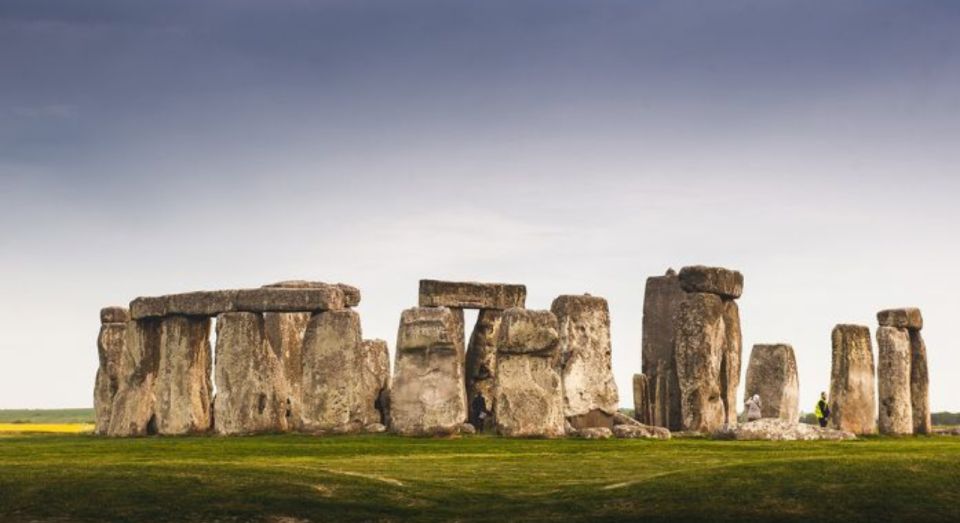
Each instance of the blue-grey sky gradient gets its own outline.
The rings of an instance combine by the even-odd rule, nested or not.
[[[1,0],[0,10],[0,408],[91,405],[99,308],[138,296],[207,288],[243,287],[294,277],[348,282],[361,286],[364,336],[385,338],[393,347],[400,310],[416,304],[417,280],[424,277],[526,282],[531,308],[547,308],[558,294],[589,292],[609,298],[613,323],[614,365],[623,405],[631,401],[631,375],[640,370],[640,328],[645,277],[698,262],[738,268],[747,275],[742,307],[745,362],[754,343],[789,342],[797,349],[803,409],[830,385],[830,330],[836,322],[875,325],[879,308],[916,305],[925,312],[933,410],[960,410],[960,354],[952,329],[958,313],[960,247],[955,236],[960,217],[960,4],[946,1],[405,1],[253,1]]]

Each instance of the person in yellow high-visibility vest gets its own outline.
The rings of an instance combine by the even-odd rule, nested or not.
[[[815,414],[818,420],[820,427],[827,427],[827,422],[831,413],[827,401],[827,396],[825,392],[821,392],[821,395],[815,409]]]

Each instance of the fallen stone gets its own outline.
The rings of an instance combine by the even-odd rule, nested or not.
[[[932,428],[931,415],[929,403],[929,384],[928,369],[925,343],[919,330],[910,330],[911,356],[911,376],[910,381],[912,413],[912,419],[915,434],[929,434]]]
[[[649,382],[650,400],[652,415],[650,424],[677,430],[682,428],[679,387],[675,364],[675,332],[674,317],[678,306],[685,296],[675,272],[670,269],[665,276],[651,277],[646,280],[643,314],[642,337],[642,369]]]
[[[878,322],[880,326],[886,326],[916,330],[922,329],[923,325],[923,320],[921,312],[918,308],[902,308],[896,309],[883,310],[877,313]]]
[[[458,337],[461,332],[456,311],[445,307],[419,307],[405,310],[401,315],[396,352],[396,361],[390,395],[390,411],[391,431],[403,435],[445,435],[457,433],[467,417],[464,372],[464,356],[463,339]]]
[[[650,392],[650,383],[645,374],[633,374],[633,388],[634,410],[636,420],[640,423],[649,425],[654,423],[653,405]]]
[[[616,412],[611,416],[612,422],[612,426],[623,425],[646,425],[620,412]]]
[[[874,383],[875,371],[869,327],[854,325],[837,325],[832,332],[832,365],[830,395],[830,427],[860,435],[876,433],[876,391]]]
[[[472,424],[468,423],[461,424],[459,429],[459,433],[465,435],[471,435],[476,434],[476,428]]]
[[[611,428],[601,427],[588,427],[576,430],[576,436],[583,439],[609,439],[614,436]]]
[[[387,431],[387,427],[383,424],[379,423],[373,423],[364,427],[364,432],[369,433],[383,433]]]
[[[799,420],[799,386],[797,366],[793,347],[787,344],[758,345],[753,346],[747,371],[745,397],[749,398],[756,394],[760,397],[762,407],[761,412],[763,418],[777,418],[792,422]]]
[[[904,328],[882,326],[877,329],[877,338],[879,355],[877,369],[879,405],[879,432],[888,435],[904,435],[913,433],[910,380],[911,349],[909,332]]]
[[[484,419],[484,429],[494,428],[495,418],[494,389],[497,364],[497,342],[502,315],[502,310],[480,310],[466,352],[466,378],[469,419],[476,419],[472,404],[477,394],[483,397],[487,410],[494,414]]]
[[[102,435],[109,434],[110,420],[114,399],[120,387],[122,359],[125,349],[127,333],[127,323],[116,323],[108,322],[101,325],[97,342],[99,361],[99,367],[96,374],[94,398],[96,433]],[[111,315],[111,319],[116,317]]]
[[[742,352],[742,338],[738,304],[732,300],[725,300],[723,317],[724,327],[724,343],[721,356],[720,378],[720,391],[726,423],[737,423],[737,391],[740,383]]]
[[[335,287],[341,290],[344,296],[344,302],[347,307],[354,307],[359,306],[361,299],[361,295],[360,290],[356,287],[341,283],[333,284],[318,281],[296,280],[288,280],[275,283],[264,285],[263,288],[278,288],[295,289],[324,288]]]
[[[312,313],[263,313],[264,334],[271,349],[279,363],[287,390],[286,393],[287,429],[294,431],[299,429],[302,412],[302,385],[303,377],[302,356],[303,342]]]
[[[353,415],[367,425],[374,423],[386,423],[388,418],[387,405],[384,404],[389,393],[390,369],[389,355],[387,342],[383,340],[363,340],[361,346],[361,373],[362,383],[359,391],[360,397],[356,404],[357,412]]]
[[[344,293],[334,285],[320,288],[291,289],[287,288],[271,288],[247,289],[238,291],[236,297],[236,310],[252,312],[317,312],[343,309],[345,305]]]
[[[856,435],[852,432],[820,427],[776,418],[765,418],[742,424],[727,425],[713,433],[712,437],[716,439],[741,440],[805,441],[814,440],[831,440],[835,441],[856,439]]]
[[[420,280],[419,303],[420,307],[446,307],[455,308],[494,309],[502,310],[514,307],[523,308],[525,303],[526,293],[526,287],[522,285],[495,283],[461,282],[453,282],[433,280]]]
[[[559,344],[562,369],[564,404],[564,414],[575,427],[599,426],[612,427],[611,416],[618,410],[619,396],[612,369],[609,308],[605,299],[588,295],[565,295],[557,298],[552,303],[551,310],[559,322]]]
[[[160,345],[160,356],[154,392],[156,396],[155,408],[157,433],[163,435],[178,435],[208,432],[212,426],[211,408],[212,402],[212,358],[210,342],[211,323],[208,318],[180,316],[167,316],[161,320]]]
[[[223,313],[217,317],[216,359],[215,378],[217,393],[214,399],[214,432],[222,435],[277,432],[286,431],[292,413],[288,401],[288,386],[285,379],[283,365],[267,339],[263,316],[254,312]]]
[[[111,408],[109,428],[107,432],[110,436],[134,436],[151,435],[157,433],[154,386],[160,362],[161,330],[161,323],[158,318],[127,322],[126,337],[118,371],[119,386]]]
[[[724,302],[718,295],[705,293],[689,293],[679,305],[675,319],[676,330],[676,362],[681,401],[682,425],[686,431],[713,432],[725,424],[726,418],[720,390],[720,375],[725,341],[724,314]]]
[[[743,276],[740,272],[717,267],[695,266],[688,266],[681,269],[679,276],[681,286],[686,292],[695,293],[709,293],[732,299],[737,299],[742,295],[743,285]]]
[[[373,420],[361,418],[359,403],[365,399],[363,372],[362,338],[359,314],[350,309],[318,312],[312,316],[307,328],[304,340],[302,358],[303,374],[300,431],[320,433],[329,432],[341,433],[358,432]]]
[[[667,440],[671,439],[671,433],[667,428],[645,425],[616,425],[612,428],[612,432],[615,437],[623,439],[634,439],[643,438]]]
[[[130,314],[128,309],[123,307],[107,307],[100,310],[100,320],[102,324],[115,323],[119,323],[124,324],[130,320]]]

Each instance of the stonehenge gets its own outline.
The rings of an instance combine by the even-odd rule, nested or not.
[[[877,371],[879,403],[879,431],[884,434],[896,435],[917,434],[929,434],[931,429],[929,402],[929,390],[926,347],[921,334],[923,323],[921,311],[915,308],[881,310],[877,315],[879,326],[877,332],[879,359]]]
[[[739,272],[715,267],[692,266],[682,268],[679,274],[669,269],[664,276],[647,278],[643,319],[642,363],[648,391],[638,396],[648,396],[652,406],[654,424],[673,430],[712,432],[726,424],[736,423],[737,409],[736,393],[740,380],[742,344],[739,311],[736,301],[742,294],[743,276]]]
[[[832,362],[829,404],[831,413],[830,422],[832,428],[860,435],[876,433],[876,396],[874,383],[875,369],[869,328],[865,326],[844,324],[839,324],[832,330]]]
[[[742,337],[737,299],[742,295],[743,277],[739,272],[717,267],[691,266],[647,279],[643,307],[642,372],[633,375],[633,418],[619,412],[619,394],[613,374],[610,310],[606,299],[588,294],[557,296],[546,310],[526,309],[526,286],[516,284],[420,280],[417,306],[401,311],[392,365],[387,341],[364,338],[358,311],[361,291],[352,285],[293,279],[250,289],[200,291],[135,299],[126,307],[103,307],[97,341],[98,367],[94,383],[95,433],[106,436],[217,434],[226,435],[293,432],[320,435],[389,432],[405,436],[448,436],[488,430],[509,438],[670,438],[671,430],[734,439],[844,439],[877,432],[894,435],[930,433],[929,382],[921,312],[913,307],[878,312],[876,367],[868,327],[838,324],[832,331],[831,428],[799,427],[798,371],[793,348],[786,344],[754,344],[746,373],[745,394],[761,396],[763,420],[737,425],[737,393],[741,372]],[[466,334],[464,309],[477,309],[476,325]]]
[[[764,345],[753,345],[746,374],[745,397],[749,398],[756,394],[761,398],[761,412],[763,418],[777,418],[788,421],[795,422],[799,420],[799,385],[798,372],[793,347],[787,344]]]

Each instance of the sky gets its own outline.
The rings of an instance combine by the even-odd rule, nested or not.
[[[787,342],[797,350],[802,410],[811,411],[820,391],[829,389],[832,326],[842,322],[875,326],[878,309],[917,305],[924,313],[933,411],[960,411],[960,347],[951,333],[959,313],[960,204],[960,4],[948,1],[498,1],[261,1],[0,0],[0,408],[91,407],[100,309],[132,298],[191,290],[251,287],[288,278],[344,282],[360,286],[364,336],[394,343],[401,310],[416,305],[419,278],[525,283],[528,308],[547,309],[556,295],[590,293],[610,300],[614,367],[623,406],[632,406],[631,375],[641,371],[641,323],[645,279],[685,265],[702,264],[735,268],[746,275],[741,307],[745,362],[754,343]]]

